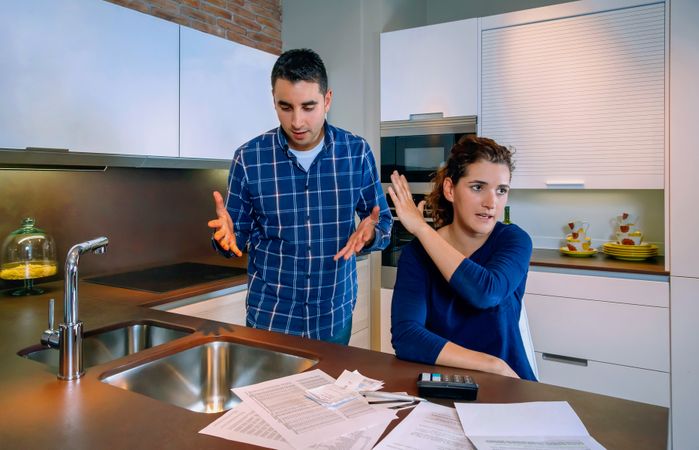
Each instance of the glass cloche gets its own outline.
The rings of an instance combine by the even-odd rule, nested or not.
[[[10,233],[5,239],[2,245],[0,265],[0,278],[7,280],[24,280],[24,287],[11,292],[12,295],[24,295],[41,294],[43,290],[32,285],[34,279],[55,275],[57,271],[56,251],[54,239],[36,226],[34,218],[24,218],[20,228]]]

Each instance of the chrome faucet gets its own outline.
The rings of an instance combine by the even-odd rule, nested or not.
[[[67,381],[76,380],[84,374],[83,361],[82,331],[83,323],[78,320],[78,264],[80,255],[89,251],[98,254],[104,253],[109,242],[107,237],[101,237],[77,244],[68,251],[65,264],[64,303],[64,321],[60,324],[58,330],[53,329],[53,298],[49,304],[49,328],[42,333],[41,344],[59,349],[59,365],[58,378]]]

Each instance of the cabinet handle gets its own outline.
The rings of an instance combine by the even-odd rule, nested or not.
[[[551,361],[569,364],[583,366],[585,367],[588,366],[588,360],[584,359],[566,356],[553,354],[549,353],[542,353],[542,359],[549,361]]]

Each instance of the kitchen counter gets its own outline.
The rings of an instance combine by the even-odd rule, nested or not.
[[[0,292],[0,441],[2,448],[68,448],[72,449],[115,448],[210,448],[252,447],[197,433],[221,414],[197,413],[101,383],[100,376],[128,365],[166,355],[217,337],[316,358],[320,361],[315,367],[336,377],[345,369],[358,370],[366,376],[385,380],[385,390],[416,393],[415,378],[422,371],[439,371],[472,375],[480,385],[478,402],[510,402],[566,400],[570,403],[593,437],[609,449],[662,449],[666,447],[668,427],[668,409],[584,392],[477,372],[429,366],[398,360],[392,355],[210,321],[151,309],[146,307],[222,289],[245,281],[243,276],[162,294],[135,291],[79,282],[79,318],[84,322],[86,332],[115,323],[146,319],[175,324],[197,330],[192,335],[129,356],[87,369],[85,376],[76,382],[58,381],[55,373],[39,363],[18,356],[16,351],[37,344],[47,324],[47,303],[49,298],[56,298],[56,324],[62,321],[62,286],[60,282],[46,283],[47,293],[38,296],[10,297],[6,291]],[[400,412],[401,419],[408,412]]]
[[[561,254],[560,250],[546,249],[533,249],[530,265],[534,266],[552,267],[566,269],[596,270],[612,272],[620,272],[651,275],[663,275],[668,276],[670,272],[665,269],[665,258],[662,256],[657,256],[644,261],[624,261],[615,259],[600,252],[590,257],[572,257]]]

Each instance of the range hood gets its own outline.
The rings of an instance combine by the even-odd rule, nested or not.
[[[66,149],[36,148],[31,147],[24,149],[10,149],[0,148],[0,169],[19,170],[105,170],[109,167],[138,168],[191,169],[230,169],[231,160],[216,159],[150,156],[142,155],[129,155],[71,152]]]

